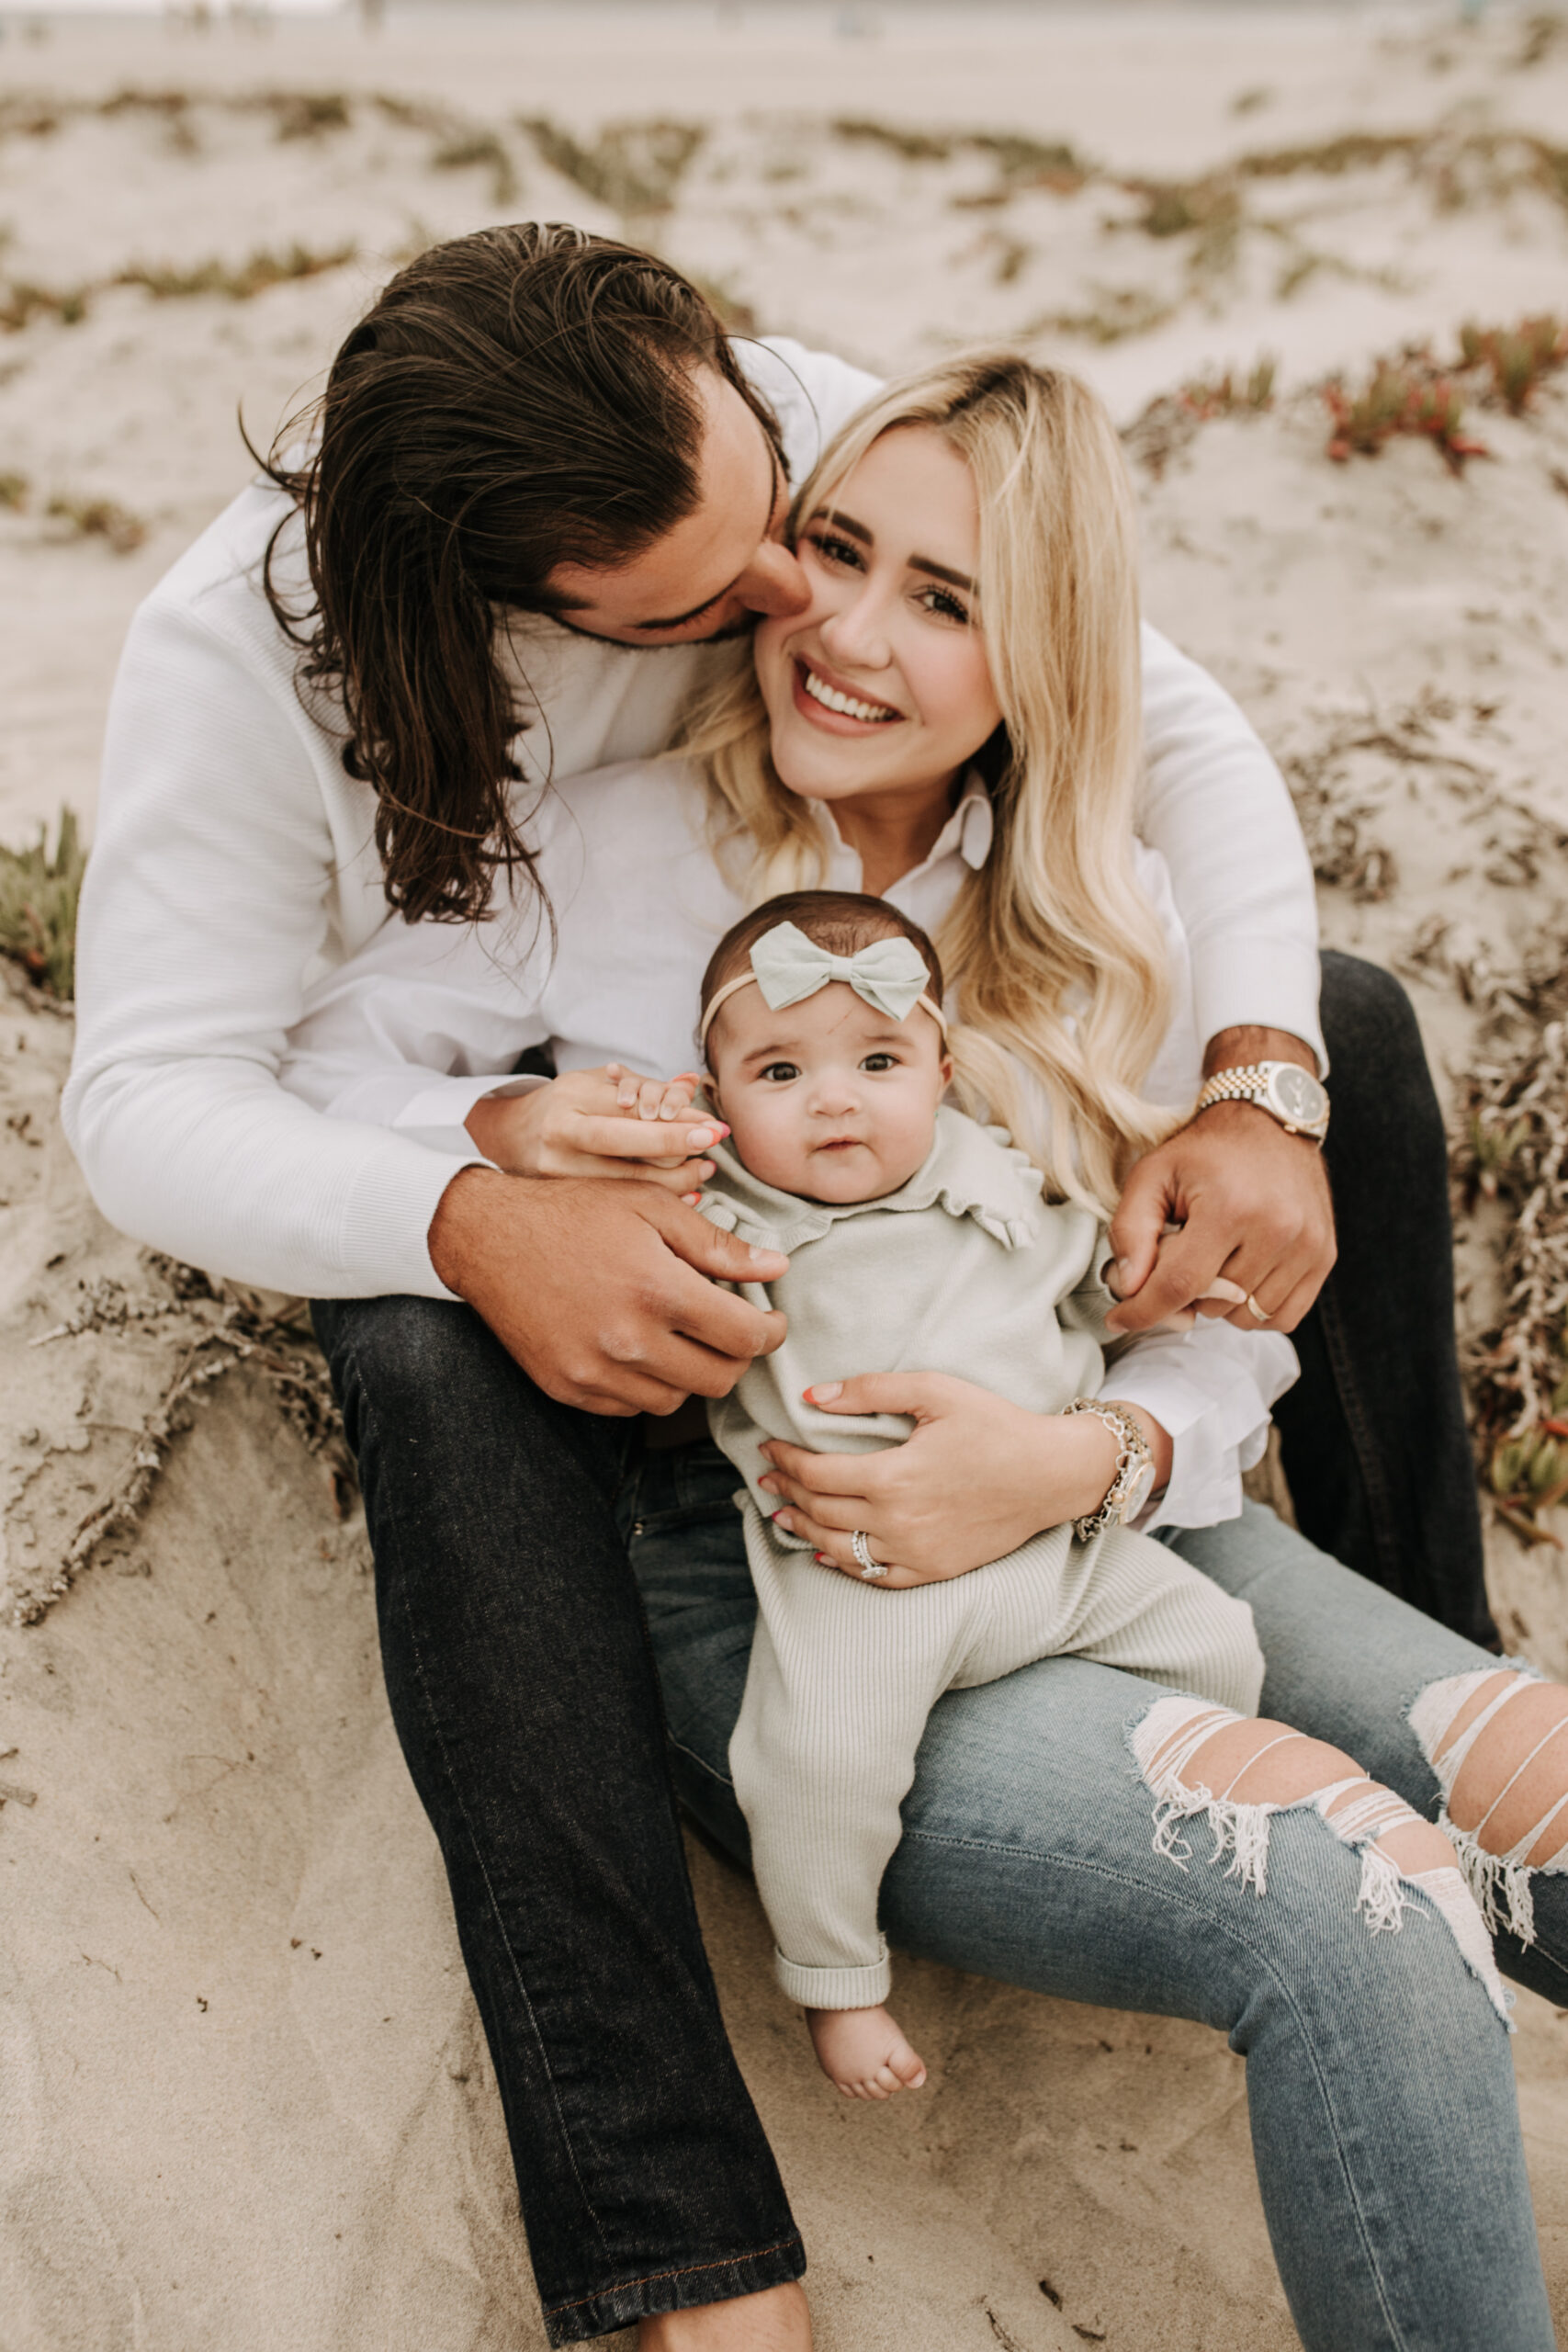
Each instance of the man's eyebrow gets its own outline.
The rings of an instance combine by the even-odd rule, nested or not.
[[[699,605],[674,618],[640,621],[633,625],[637,630],[649,633],[665,631],[686,625],[709,611],[731,594],[740,575],[736,575],[735,579]],[[770,483],[767,522],[771,523],[777,502],[780,484],[779,457],[771,436],[764,429],[763,436],[770,461]]]
[[[708,612],[730,594],[735,584],[734,580],[713,596],[682,615],[665,619],[640,621],[631,625],[639,630],[649,632],[664,631],[682,626]]]
[[[908,559],[909,567],[957,587],[972,595],[977,594],[976,583],[970,577],[931,558],[914,553]],[[817,509],[810,519],[814,522],[824,519],[870,548],[874,546],[874,536],[868,526],[837,508],[825,506]]]

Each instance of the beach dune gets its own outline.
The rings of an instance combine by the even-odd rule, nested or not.
[[[1568,1249],[1561,1182],[1476,1158],[1471,1125],[1562,1033],[1567,895],[1568,338],[1516,400],[1462,334],[1550,312],[1568,254],[1568,38],[1551,21],[1220,11],[967,12],[962,42],[930,11],[671,7],[630,16],[582,6],[449,25],[77,28],[0,45],[0,824],[15,843],[69,800],[92,826],[98,738],[118,647],[135,601],[250,472],[234,413],[264,442],[398,255],[487,220],[543,213],[655,243],[707,283],[739,331],[780,330],[892,369],[976,337],[1013,337],[1099,383],[1124,425],[1144,515],[1148,610],[1237,693],[1286,766],[1319,871],[1325,937],[1400,969],[1415,998],[1456,1135],[1463,1333],[1499,1331],[1528,1195],[1541,1249]],[[491,2069],[461,1966],[437,1851],[402,1767],[380,1686],[369,1553],[297,1303],[241,1295],[143,1253],[97,1218],[57,1125],[71,1025],[15,978],[0,1009],[0,2346],[16,2352],[512,2352],[543,2343]],[[807,2236],[823,2352],[1283,2351],[1292,2344],[1253,2179],[1243,2062],[1205,2028],[1051,2002],[910,1962],[899,1996],[932,2082],[886,2110],[837,2100],[768,1973],[765,1928],[749,1882],[694,1845],[692,1868],[728,2019]],[[1549,2281],[1568,2323],[1568,2017],[1521,1996],[1515,2052]],[[1568,1671],[1564,1555],[1490,1518],[1494,1600],[1509,1649]],[[1376,432],[1364,401],[1343,458],[1325,379],[1360,401],[1381,356],[1464,401],[1464,433]],[[1505,1411],[1476,1355],[1477,1408]]]

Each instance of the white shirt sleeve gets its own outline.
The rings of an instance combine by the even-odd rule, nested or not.
[[[1206,1527],[1240,1515],[1243,1474],[1260,1459],[1265,1449],[1272,1403],[1299,1375],[1296,1353],[1283,1334],[1243,1332],[1222,1321],[1202,1318],[1189,1331],[1150,1331],[1130,1340],[1105,1371],[1100,1391],[1108,1397],[1141,1406],[1158,1421],[1174,1442],[1169,1483],[1135,1522],[1146,1533],[1161,1526]]]
[[[100,1210],[123,1231],[209,1271],[288,1292],[317,1295],[448,1295],[430,1262],[427,1230],[452,1176],[480,1157],[473,1148],[433,1150],[375,1124],[329,1119],[276,1083],[288,1030],[301,1013],[305,977],[324,940],[334,847],[311,761],[306,716],[177,600],[153,597],[134,621],[110,706],[97,833],[80,906],[77,1048],[62,1106],[65,1129]]]
[[[1280,770],[1235,702],[1209,674],[1146,623],[1142,630],[1146,773],[1138,820],[1138,831],[1165,859],[1190,947],[1200,1044],[1232,1026],[1257,1025],[1287,1031],[1314,1048],[1322,1073],[1327,1065],[1318,1017],[1320,979],[1314,877],[1290,797]]]
[[[479,1158],[464,1125],[475,1102],[489,1095],[524,1092],[547,1081],[536,1076],[513,1074],[522,1050],[546,1042],[547,1031],[536,1010],[545,935],[536,923],[534,942],[519,945],[507,915],[481,926],[389,922],[358,954],[308,990],[301,1017],[291,1029],[277,1069],[280,1085],[333,1119],[370,1123],[447,1156]]]

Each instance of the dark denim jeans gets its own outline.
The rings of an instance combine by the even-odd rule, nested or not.
[[[664,1724],[645,1624],[614,1510],[636,1441],[626,1426],[559,1408],[537,1391],[468,1309],[424,1299],[321,1302],[314,1315],[359,1466],[376,1564],[381,1647],[391,1711],[410,1769],[443,1849],[464,1954],[498,2073],[530,2247],[552,2344],[604,2334],[649,2313],[725,2299],[799,2276],[806,2260],[770,2150],[728,2046],[694,1914],[664,1755]],[[1364,963],[1329,955],[1323,977],[1336,1116],[1329,1142],[1342,1253],[1329,1293],[1301,1335],[1303,1377],[1280,1420],[1303,1525],[1315,1542],[1469,1635],[1486,1630],[1476,1508],[1452,1346],[1450,1253],[1442,1128],[1408,1003],[1395,982]]]
[[[736,2296],[800,2276],[806,2258],[771,2151],[729,2049],[691,1895],[666,1760],[664,1721],[642,1612],[613,1512],[635,1426],[558,1407],[526,1379],[475,1315],[458,1305],[391,1297],[318,1304],[313,1314],[358,1463],[375,1560],[381,1655],[392,1714],[411,1773],[443,1848],[462,1949],[496,2067],[532,2257],[552,2344],[601,2335],[651,2313]]]
[[[1496,1639],[1485,1596],[1475,1474],[1462,1403],[1453,1326],[1452,1241],[1444,1125],[1411,1004],[1400,984],[1379,967],[1331,950],[1322,956],[1321,1019],[1330,1058],[1332,1114],[1325,1152],[1337,1220],[1339,1260],[1315,1306],[1294,1335],[1303,1376],[1275,1407],[1284,1464],[1302,1532],[1319,1548],[1471,1640],[1491,1646]]]

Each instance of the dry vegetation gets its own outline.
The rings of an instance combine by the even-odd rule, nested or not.
[[[1496,1009],[1491,1037],[1464,1086],[1467,1123],[1453,1150],[1456,1179],[1467,1204],[1481,1197],[1502,1207],[1502,1313],[1470,1350],[1469,1375],[1483,1471],[1500,1515],[1529,1541],[1562,1544],[1542,1515],[1568,1496],[1568,961],[1560,933],[1546,943]]]
[[[270,1310],[253,1298],[209,1282],[206,1274],[149,1250],[143,1263],[154,1288],[136,1295],[107,1276],[82,1284],[80,1301],[65,1319],[28,1341],[37,1349],[92,1334],[123,1332],[133,1326],[156,1337],[174,1352],[174,1363],[156,1402],[130,1434],[118,1471],[79,1518],[58,1556],[38,1570],[14,1577],[9,1595],[10,1619],[18,1626],[36,1625],[95,1561],[115,1550],[123,1553],[141,1523],[177,1439],[192,1427],[195,1411],[209,1401],[214,1385],[243,1363],[263,1376],[284,1419],[329,1472],[340,1518],[356,1489],[353,1466],[323,1361],[316,1346],[303,1302],[290,1301]]]
[[[669,211],[685,175],[707,135],[703,125],[660,119],[608,124],[592,141],[581,141],[547,117],[525,117],[518,120],[543,162],[596,202],[607,205],[630,222]]]
[[[73,812],[65,808],[60,814],[54,848],[51,852],[41,828],[37,842],[21,851],[0,846],[0,954],[13,960],[35,989],[66,1005],[73,995],[75,931],[78,902],[86,855]]]

